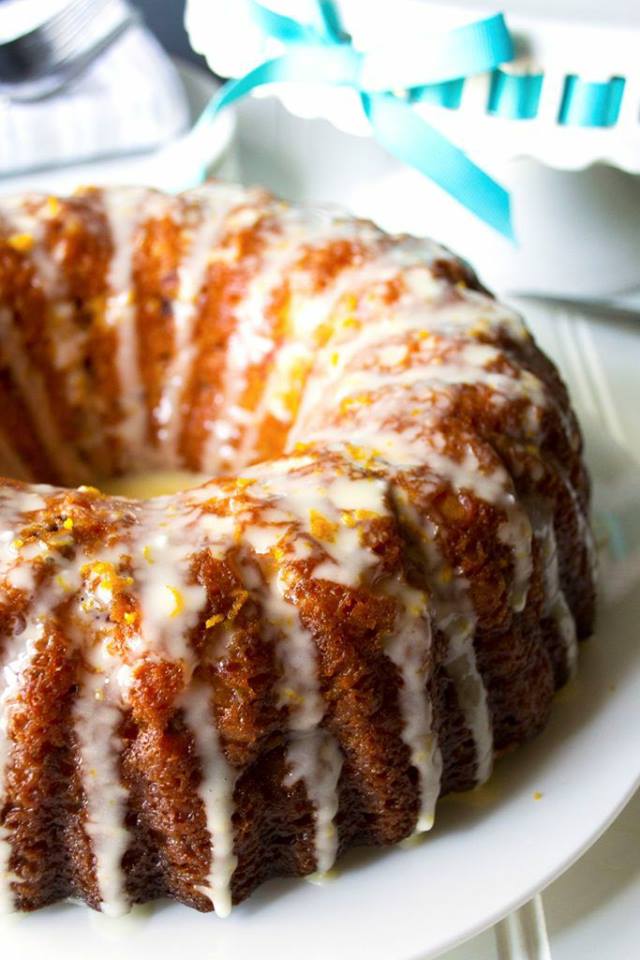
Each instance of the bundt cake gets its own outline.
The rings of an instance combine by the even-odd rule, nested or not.
[[[177,197],[139,188],[83,189],[67,199],[33,195],[0,201],[0,409],[0,743],[0,903],[7,909],[34,909],[66,897],[112,913],[162,895],[222,915],[266,878],[327,872],[345,847],[392,843],[431,827],[438,796],[478,785],[489,776],[494,757],[537,733],[546,722],[554,692],[576,669],[576,641],[591,631],[594,601],[593,553],[580,433],[561,380],[517,315],[493,299],[466,264],[429,240],[387,235],[370,223],[326,211],[290,206],[259,190],[212,183]],[[215,478],[191,490],[145,500],[101,494],[103,481],[123,475],[178,468]]]

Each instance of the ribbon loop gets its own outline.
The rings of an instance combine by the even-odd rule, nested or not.
[[[303,23],[274,11],[255,0],[246,0],[254,17],[265,34],[280,41],[287,48],[282,55],[261,64],[240,78],[228,82],[200,119],[198,126],[207,122],[220,110],[260,87],[275,83],[308,83],[350,87],[357,90],[374,136],[391,154],[422,172],[473,213],[510,240],[514,240],[509,195],[503,187],[471,161],[464,152],[416,113],[410,102],[422,100],[442,101],[443,94],[459,96],[465,77],[494,70],[514,57],[513,43],[503,17],[499,14],[460,27],[438,38],[421,38],[402,51],[384,50],[365,53],[356,50],[341,25],[337,7],[333,0],[317,0],[319,26]],[[393,92],[398,89],[407,91],[408,99]]]
[[[490,72],[498,65],[512,60],[514,55],[513,44],[503,17],[501,14],[463,26],[446,33],[416,38],[398,50],[390,46],[365,54],[361,81],[367,92],[380,92],[401,89],[412,89],[455,80],[481,73]]]

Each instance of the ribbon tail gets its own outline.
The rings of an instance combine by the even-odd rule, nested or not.
[[[471,212],[514,243],[515,237],[512,221],[510,196],[507,190],[468,158],[462,149],[453,144],[443,135],[414,112],[408,104],[389,94],[363,94],[361,99],[364,110],[372,126],[376,139],[392,154],[430,178]]]

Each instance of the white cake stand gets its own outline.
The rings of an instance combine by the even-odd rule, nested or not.
[[[518,244],[514,248],[423,176],[394,159],[371,139],[368,124],[352,91],[313,85],[273,85],[259,93],[277,97],[287,110],[277,110],[261,101],[259,111],[250,111],[258,129],[246,139],[247,158],[277,156],[283,168],[272,175],[284,196],[338,202],[390,229],[437,236],[476,265],[487,282],[498,289],[599,297],[615,295],[640,286],[640,81],[637,52],[640,47],[640,4],[625,0],[505,0],[500,5],[516,43],[517,58],[503,68],[509,73],[540,72],[544,76],[537,115],[529,120],[514,120],[488,113],[491,77],[485,74],[465,81],[459,108],[453,110],[422,103],[414,107],[511,191]],[[400,51],[413,39],[495,13],[496,7],[486,0],[450,0],[446,3],[423,0],[338,0],[342,19],[360,50]],[[193,47],[204,54],[213,70],[224,76],[237,76],[284,48],[261,34],[244,12],[245,0],[237,0],[232,7],[221,0],[187,0],[186,23]],[[586,127],[558,122],[566,79],[572,74],[589,83],[621,76],[626,81],[619,114],[611,127]],[[313,18],[313,0],[264,0],[271,7],[302,20]]]

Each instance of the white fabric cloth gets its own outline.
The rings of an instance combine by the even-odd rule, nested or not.
[[[40,101],[25,103],[11,101],[0,94],[0,176],[27,170],[62,165],[100,157],[149,150],[171,139],[187,127],[189,120],[188,104],[178,73],[168,57],[152,35],[141,26],[133,25],[70,85],[52,97]]]

